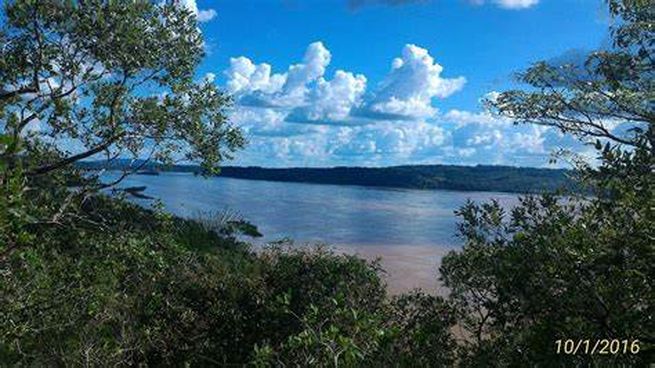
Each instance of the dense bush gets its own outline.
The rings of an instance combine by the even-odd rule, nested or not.
[[[3,361],[42,365],[61,364],[68,365],[151,362],[185,359],[186,351],[201,352],[194,339],[201,338],[209,349],[223,326],[239,327],[238,315],[229,315],[255,298],[247,291],[259,289],[250,286],[252,279],[240,277],[242,272],[247,272],[253,260],[236,245],[205,233],[205,239],[213,240],[214,253],[195,253],[176,240],[182,229],[188,226],[187,222],[154,214],[124,203],[98,198],[85,205],[82,214],[90,223],[86,226],[55,226],[36,232],[28,247],[21,247],[2,260],[2,341]],[[234,343],[228,349],[235,352],[240,344]],[[235,340],[223,339],[217,345]]]
[[[655,254],[653,243],[653,218],[643,204],[652,208],[652,198],[642,198],[644,204],[614,202],[612,207],[605,208],[603,201],[597,200],[582,203],[546,198],[526,198],[509,216],[496,204],[482,205],[469,204],[461,210],[465,220],[461,229],[467,240],[463,251],[445,256],[441,269],[445,284],[451,289],[454,305],[463,316],[461,321],[473,337],[469,343],[465,359],[475,366],[492,359],[497,366],[517,366],[540,362],[547,365],[581,363],[593,360],[597,363],[644,363],[652,359],[655,324],[652,319],[655,296],[653,285]],[[640,354],[633,354],[568,356],[557,352],[555,342],[560,339],[587,340],[616,339],[640,342]]]
[[[455,354],[457,347],[456,338],[453,333],[455,324],[457,320],[457,313],[446,300],[440,297],[426,294],[420,291],[414,291],[410,293],[394,297],[391,301],[387,314],[387,326],[392,332],[392,338],[387,341],[389,345],[385,354],[386,360],[381,366],[414,367],[449,367],[454,365],[456,360]]]
[[[30,237],[22,246],[9,252],[0,262],[2,281],[0,285],[0,360],[3,364],[87,366],[127,365],[176,366],[187,364],[198,366],[250,363],[261,366],[293,365],[344,366],[365,366],[374,362],[387,366],[445,366],[452,362],[454,345],[449,333],[455,315],[441,298],[419,294],[388,300],[378,265],[349,255],[337,255],[322,247],[293,249],[277,246],[255,253],[232,233],[210,230],[217,228],[216,222],[179,219],[160,211],[146,210],[119,199],[100,195],[90,197],[55,225],[34,227],[26,223]],[[37,196],[28,204],[42,208],[57,208],[67,196]]]
[[[459,230],[465,241],[463,251],[450,253],[442,262],[441,273],[455,307],[461,314],[461,323],[472,337],[463,349],[460,362],[465,366],[570,366],[644,366],[655,361],[655,181],[655,124],[653,71],[655,56],[655,7],[652,1],[627,1],[609,0],[608,5],[616,23],[611,27],[612,46],[590,54],[583,63],[560,65],[538,62],[518,77],[529,88],[505,92],[489,103],[497,112],[520,122],[544,125],[574,136],[594,149],[598,160],[594,165],[579,157],[574,160],[582,183],[593,190],[590,197],[527,196],[508,215],[497,203],[479,204],[468,203],[459,213],[464,218]],[[557,351],[557,340],[588,341],[576,355]],[[592,353],[596,340],[620,341],[619,353],[609,351]],[[620,122],[621,128],[611,127],[610,121]]]

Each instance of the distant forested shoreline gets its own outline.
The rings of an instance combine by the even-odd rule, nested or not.
[[[221,168],[220,176],[241,179],[340,185],[355,185],[379,187],[411,189],[438,189],[472,191],[487,191],[521,193],[539,193],[563,189],[576,190],[571,170],[504,166],[481,165],[473,166],[445,165],[407,165],[375,168],[371,167],[294,168],[274,168],[226,166]],[[155,163],[144,164],[127,160],[117,160],[111,163],[95,161],[78,162],[78,166],[85,169],[98,169],[121,170],[138,167],[141,174],[156,174],[160,172],[183,172],[202,174],[204,170],[198,165],[171,165],[167,166]]]

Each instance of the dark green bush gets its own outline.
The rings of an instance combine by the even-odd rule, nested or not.
[[[348,255],[334,254],[325,247],[283,248],[275,247],[256,254],[234,235],[215,232],[201,223],[174,217],[162,212],[147,210],[124,201],[103,196],[91,196],[57,224],[26,227],[30,237],[22,246],[13,250],[0,262],[2,282],[0,286],[0,361],[9,365],[68,366],[90,365],[207,366],[234,364],[320,366],[368,366],[372,362],[400,366],[422,366],[451,359],[453,346],[447,338],[451,315],[441,300],[419,294],[389,302],[380,276],[379,264]],[[65,196],[41,196],[28,203],[46,208],[57,208]],[[417,354],[407,350],[417,348]]]

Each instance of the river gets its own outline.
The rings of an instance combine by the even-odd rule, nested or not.
[[[458,218],[453,213],[469,199],[479,202],[495,199],[508,209],[517,203],[517,194],[434,190],[413,190],[247,180],[221,177],[204,178],[185,173],[163,173],[157,176],[134,175],[127,178],[120,186],[147,186],[144,194],[160,199],[168,211],[184,217],[193,217],[211,213],[235,212],[257,226],[263,237],[259,242],[267,242],[289,237],[299,244],[322,242],[368,258],[383,257],[383,264],[389,273],[391,291],[403,291],[414,287],[435,288],[437,263],[446,252],[461,247],[462,240],[456,236]],[[148,206],[154,201],[141,199],[131,199],[142,205]]]

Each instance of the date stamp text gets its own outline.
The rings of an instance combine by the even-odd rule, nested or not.
[[[572,339],[561,339],[555,341],[556,354],[575,355],[607,355],[630,354],[638,354],[640,350],[640,344],[639,340],[619,339],[601,339],[597,340],[585,339],[580,339],[576,340]]]

